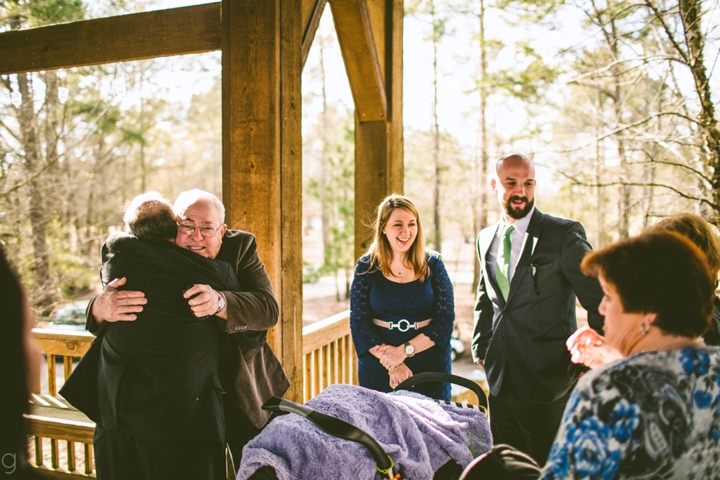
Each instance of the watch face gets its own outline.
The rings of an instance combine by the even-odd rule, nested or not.
[[[406,355],[410,355],[414,354],[415,349],[413,345],[409,344],[405,346],[405,351]]]

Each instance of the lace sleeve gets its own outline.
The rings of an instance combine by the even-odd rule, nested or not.
[[[352,336],[358,355],[366,353],[371,348],[384,342],[376,331],[376,327],[372,324],[373,314],[370,304],[369,298],[371,285],[372,285],[371,274],[366,273],[368,265],[360,259],[356,268],[350,294],[350,324]]]
[[[433,340],[438,347],[445,351],[449,348],[455,317],[453,287],[441,258],[435,258],[434,263],[431,259],[431,269],[432,273],[431,280],[434,296],[434,308],[433,321],[423,333]]]

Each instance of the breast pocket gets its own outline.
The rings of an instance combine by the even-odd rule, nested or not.
[[[540,265],[533,264],[532,268],[534,269],[533,275],[535,291],[540,296],[548,296],[559,293],[562,289],[562,277],[559,273],[559,261],[549,263]]]

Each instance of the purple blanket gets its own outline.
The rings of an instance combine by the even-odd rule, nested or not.
[[[395,461],[395,472],[402,472],[405,477],[417,479],[430,479],[441,466],[452,458],[464,468],[472,459],[491,449],[492,439],[487,418],[482,411],[450,405],[442,405],[431,399],[413,392],[403,391],[387,394],[351,385],[336,384],[329,387],[307,403],[309,407],[351,423],[372,436]],[[245,447],[237,480],[248,479],[259,467],[267,465],[273,467],[280,480],[327,478],[379,479],[383,477],[375,470],[375,464],[369,452],[360,444],[331,436],[300,415],[288,414],[274,419],[263,432]]]

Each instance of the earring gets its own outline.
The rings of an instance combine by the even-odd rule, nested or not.
[[[648,323],[644,322],[643,321],[640,325],[639,330],[641,335],[643,335],[643,336],[648,334],[650,329],[650,325]]]

